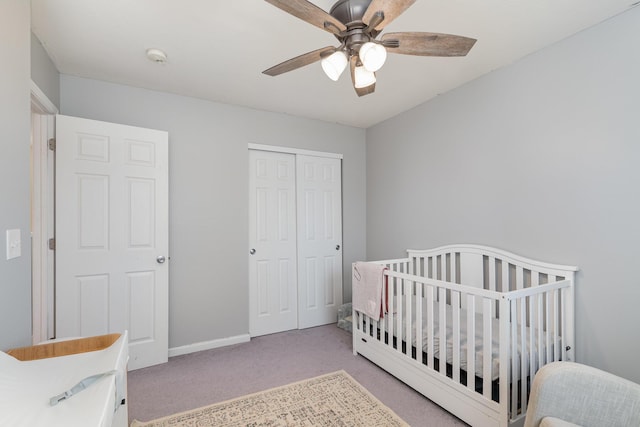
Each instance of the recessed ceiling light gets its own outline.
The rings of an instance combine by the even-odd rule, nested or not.
[[[167,61],[167,56],[165,52],[159,49],[155,48],[149,48],[146,52],[147,58],[152,61],[158,63],[166,63]]]

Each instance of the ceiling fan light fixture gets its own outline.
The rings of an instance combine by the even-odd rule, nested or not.
[[[342,51],[337,51],[322,60],[321,63],[323,69],[326,75],[333,81],[337,81],[347,65],[348,61],[346,54]]]
[[[385,48],[382,44],[371,42],[367,42],[362,45],[359,51],[359,56],[361,61],[363,65],[368,71],[373,72],[377,71],[384,65],[387,56],[387,52]]]
[[[362,88],[367,87],[376,83],[376,78],[374,73],[368,70],[363,66],[357,66],[354,70],[354,88]]]
[[[471,38],[441,33],[419,32],[385,32],[380,36],[387,26],[410,7],[417,0],[337,0],[328,12],[314,4],[315,0],[265,0],[270,4],[293,16],[332,34],[340,43],[338,47],[328,46],[302,54],[263,71],[266,75],[275,76],[292,71],[316,62],[320,62],[324,71],[331,80],[337,81],[349,62],[350,75],[359,97],[373,93],[375,89],[376,78],[375,74],[384,64],[388,53],[434,57],[466,56],[477,40]]]

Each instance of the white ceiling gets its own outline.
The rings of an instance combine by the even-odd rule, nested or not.
[[[377,74],[378,80],[374,94],[359,98],[354,92],[347,71],[337,83],[327,79],[318,63],[275,77],[263,76],[262,71],[280,62],[321,47],[338,45],[337,41],[331,34],[300,20],[261,0],[32,0],[32,30],[38,37],[61,73],[156,90],[365,128],[405,111],[434,97],[626,10],[636,0],[419,0],[384,31],[422,31],[447,33],[476,38],[477,43],[466,57],[442,58],[390,55],[384,67]],[[169,55],[167,64],[155,64],[145,57],[146,48],[161,48]],[[335,0],[311,0],[318,6],[328,11]]]

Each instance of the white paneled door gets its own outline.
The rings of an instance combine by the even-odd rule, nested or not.
[[[250,220],[249,228],[250,238],[249,270],[250,278],[250,336],[258,336],[297,328],[296,242],[296,229],[295,156],[291,154],[249,150],[250,166],[250,194],[249,198]]]
[[[168,361],[168,136],[166,132],[57,115],[56,127],[56,338],[105,334],[128,330],[130,343],[129,369],[135,369]]]
[[[297,173],[298,239],[299,322],[299,329],[336,322],[338,308],[342,303],[342,232],[341,209],[341,160],[334,158],[327,158],[312,156],[298,155],[296,166]]]
[[[339,158],[328,158],[259,150],[249,150],[249,207],[250,211],[249,238],[249,263],[250,335],[255,336],[331,323],[337,321],[337,309],[342,302],[341,193],[341,162]]]

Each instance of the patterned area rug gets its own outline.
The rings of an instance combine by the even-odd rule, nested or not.
[[[249,427],[302,426],[387,427],[408,425],[344,371],[339,371],[325,375],[246,396],[166,417],[145,423],[134,421],[130,427],[191,427],[212,426]]]

